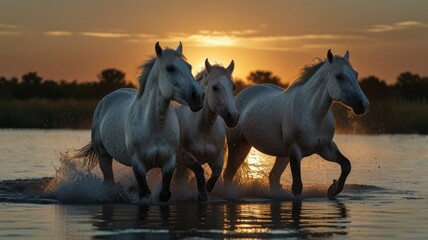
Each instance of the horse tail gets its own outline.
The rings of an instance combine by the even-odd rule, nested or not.
[[[87,167],[88,170],[92,170],[98,163],[99,161],[96,153],[94,148],[93,147],[92,142],[89,142],[88,144],[77,150],[78,151],[77,154],[72,157],[75,158],[83,158],[83,167]]]

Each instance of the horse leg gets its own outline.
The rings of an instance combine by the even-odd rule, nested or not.
[[[280,182],[280,178],[283,172],[286,168],[289,162],[289,158],[287,157],[276,157],[276,159],[273,167],[269,175],[269,180],[271,192],[275,192],[283,190],[282,189]]]
[[[241,134],[238,138],[239,139],[234,139],[228,135],[228,156],[227,165],[225,169],[223,174],[223,178],[225,183],[225,185],[230,185],[232,183],[233,179],[237,172],[237,171],[245,159],[251,149],[251,146]]]
[[[199,201],[207,201],[208,199],[208,195],[206,183],[204,174],[204,170],[201,166],[197,160],[191,153],[187,152],[184,156],[185,162],[186,162],[186,166],[191,170],[192,170],[195,175],[197,181],[198,195],[197,197]]]
[[[223,168],[224,162],[224,156],[222,152],[216,159],[216,161],[208,163],[212,171],[212,174],[210,178],[207,182],[207,191],[210,192],[212,191],[214,187],[216,182],[221,174]]]
[[[290,157],[289,159],[291,170],[293,182],[292,185],[292,189],[293,195],[300,195],[303,187],[301,179],[301,161],[302,157],[300,149],[295,145],[291,145],[289,153]]]
[[[143,166],[138,166],[141,164],[136,164],[134,160],[132,166],[132,167],[139,189],[139,197],[142,198],[147,198],[149,197],[151,193],[149,188],[147,184],[146,177],[147,169]]]
[[[103,172],[104,180],[105,183],[114,183],[114,179],[112,167],[112,157],[107,153],[103,155],[99,155],[99,162],[101,171]]]
[[[341,167],[341,174],[338,180],[333,180],[333,184],[328,188],[327,194],[328,198],[332,199],[333,198],[342,191],[347,177],[349,174],[351,170],[351,164],[349,160],[341,153],[334,141],[330,141],[318,154],[322,157],[328,161],[330,161],[338,163]]]
[[[101,143],[96,143],[94,142],[93,144],[95,152],[97,153],[99,160],[99,162],[100,168],[103,174],[104,179],[104,183],[114,183],[114,179],[112,167],[112,156],[108,154],[108,153],[104,147]]]
[[[168,164],[164,164],[162,167],[162,189],[160,193],[159,194],[159,201],[163,202],[167,202],[170,199],[171,195],[170,186],[172,178],[174,173],[176,161],[175,156],[176,155],[172,156],[172,160],[170,160]]]

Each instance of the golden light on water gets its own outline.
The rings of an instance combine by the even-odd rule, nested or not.
[[[269,168],[272,159],[273,158],[260,152],[259,151],[252,147],[246,159],[247,164],[249,169],[248,176],[249,177],[253,179],[259,179],[266,178],[266,177],[270,170]]]
[[[271,230],[269,228],[264,226],[267,223],[271,222],[270,216],[266,213],[268,205],[243,204],[244,205],[237,205],[235,211],[236,216],[240,216],[237,219],[231,218],[230,213],[226,207],[224,210],[224,217],[230,221],[225,222],[224,229],[229,229],[222,232],[227,234],[234,233],[256,234],[257,233],[267,233]]]

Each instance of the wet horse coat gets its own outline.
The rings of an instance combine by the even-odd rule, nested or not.
[[[140,197],[147,197],[151,194],[146,181],[146,174],[150,169],[158,167],[162,169],[162,189],[159,195],[160,201],[167,201],[170,197],[170,183],[176,162],[175,152],[179,142],[179,125],[177,117],[170,103],[172,99],[184,104],[189,105],[192,110],[196,111],[202,108],[204,94],[202,89],[192,76],[189,64],[183,59],[181,42],[177,50],[162,49],[157,42],[155,48],[157,56],[144,64],[142,73],[139,79],[140,86],[138,90],[130,89],[119,89],[104,97],[98,105],[95,111],[92,126],[92,142],[80,150],[79,156],[85,157],[91,166],[98,162],[103,173],[105,182],[113,182],[112,158],[125,165],[132,166],[140,191]]]
[[[180,124],[180,142],[177,151],[177,176],[183,177],[183,167],[187,167],[193,171],[197,179],[198,193],[198,200],[204,201],[208,199],[207,193],[213,189],[215,184],[223,169],[225,140],[225,128],[224,123],[230,127],[235,126],[239,118],[239,114],[236,109],[233,97],[233,91],[235,87],[231,77],[234,67],[233,60],[227,68],[219,66],[211,66],[207,59],[205,62],[205,70],[199,73],[196,77],[206,93],[204,102],[204,106],[202,110],[198,112],[192,112],[184,106],[180,106],[175,108]],[[204,171],[201,165],[207,163],[213,172],[207,183],[205,182]]]
[[[334,117],[330,109],[334,101],[340,102],[353,109],[355,114],[363,114],[368,106],[368,101],[357,82],[357,73],[350,64],[348,51],[343,57],[333,55],[329,49],[327,56],[327,60],[312,66],[307,66],[304,70],[301,80],[293,84],[287,91],[274,85],[266,84],[261,84],[248,87],[238,94],[235,101],[241,117],[237,126],[227,131],[227,137],[229,154],[225,171],[223,176],[226,184],[230,184],[238,169],[252,147],[268,155],[276,156],[276,160],[269,177],[271,191],[281,191],[280,178],[288,163],[290,163],[293,178],[292,191],[294,195],[299,195],[302,191],[300,164],[302,158],[317,153],[326,160],[338,163],[341,167],[341,174],[338,180],[333,182],[327,193],[329,197],[333,197],[342,191],[346,179],[351,169],[350,161],[342,155],[333,140],[335,129],[335,122]]]

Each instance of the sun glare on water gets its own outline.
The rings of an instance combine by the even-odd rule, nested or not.
[[[265,178],[266,177],[268,172],[269,172],[269,168],[268,166],[270,165],[271,161],[270,157],[258,151],[254,148],[251,148],[250,152],[246,158],[246,162],[250,171],[248,173],[250,178],[257,179]]]

